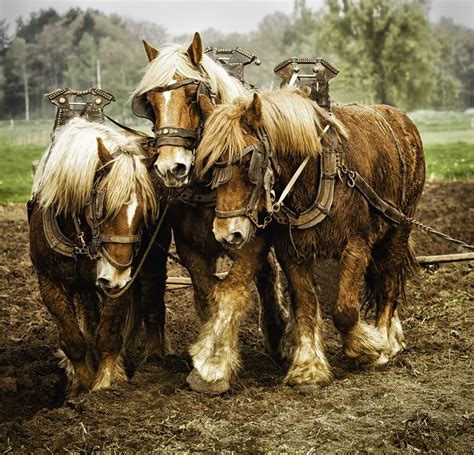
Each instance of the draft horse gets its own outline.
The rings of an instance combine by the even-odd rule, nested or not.
[[[239,308],[245,309],[250,298],[250,283],[255,280],[260,297],[262,308],[261,325],[267,350],[276,356],[284,327],[284,310],[280,305],[278,274],[268,255],[270,246],[269,240],[259,235],[245,247],[233,252],[234,263],[226,279],[218,280],[215,275],[217,259],[228,251],[214,239],[212,232],[215,198],[208,185],[192,182],[194,155],[203,127],[204,115],[200,101],[216,103],[229,102],[247,92],[239,81],[230,76],[221,66],[205,55],[201,36],[196,33],[190,46],[169,45],[156,49],[144,42],[145,49],[150,63],[142,79],[132,94],[132,109],[135,114],[152,121],[157,150],[155,168],[163,184],[169,188],[175,188],[175,201],[169,209],[169,221],[173,229],[177,251],[192,279],[196,309],[204,324],[198,340],[190,349],[193,359],[194,369],[188,378],[189,385],[195,390],[207,393],[222,393],[230,388],[230,380],[239,365],[239,357],[235,348],[224,343],[207,344],[209,330],[216,330],[219,335],[217,339],[234,339],[234,322],[240,318]]]
[[[84,390],[94,390],[108,387],[114,381],[126,378],[123,361],[124,352],[140,325],[139,290],[134,284],[121,296],[115,299],[110,297],[123,289],[131,279],[132,264],[141,240],[140,232],[144,223],[155,219],[157,212],[157,197],[149,169],[149,157],[142,137],[118,133],[103,125],[76,118],[57,131],[51,146],[44,154],[36,172],[30,209],[30,254],[38,279],[42,299],[57,323],[62,361],[69,378],[68,392],[72,395]],[[164,320],[153,337],[163,339]],[[155,300],[163,302],[163,295],[154,295]]]
[[[327,383],[333,378],[323,347],[321,316],[314,283],[313,266],[316,258],[338,258],[340,266],[339,290],[332,314],[334,323],[341,336],[345,354],[352,359],[375,364],[384,364],[405,346],[397,308],[408,271],[415,265],[410,243],[411,224],[399,216],[396,224],[380,214],[380,209],[396,218],[397,210],[410,217],[414,215],[424,184],[424,155],[419,133],[408,117],[396,109],[388,106],[334,105],[332,116],[296,89],[288,88],[277,91],[264,91],[215,108],[207,120],[196,157],[196,172],[203,177],[212,170],[214,176],[226,172],[229,180],[217,183],[216,216],[213,223],[213,231],[217,240],[238,249],[247,244],[258,228],[268,225],[263,233],[274,245],[277,258],[286,276],[291,303],[290,320],[283,338],[281,351],[290,364],[285,380],[288,384],[310,389]],[[237,345],[235,339],[221,338],[223,320],[214,320],[220,331],[210,329],[203,345],[224,345],[231,349]],[[358,189],[362,180],[385,202],[376,210]],[[361,311],[364,296],[375,308],[375,325],[362,320]],[[242,311],[240,304],[232,310],[230,297],[227,312],[234,311],[233,328],[237,325]],[[292,187],[288,185],[303,161],[308,162]]]

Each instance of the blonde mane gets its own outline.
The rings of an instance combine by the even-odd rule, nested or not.
[[[274,91],[266,90],[259,92],[259,97],[262,103],[261,125],[266,131],[271,149],[277,156],[289,155],[304,158],[309,155],[314,156],[322,151],[323,127],[328,124],[338,136],[347,136],[342,124],[295,88],[290,87]],[[196,153],[196,173],[202,176],[212,167],[215,162],[226,159],[230,162],[239,157],[246,146],[245,133],[242,127],[242,122],[245,118],[247,110],[252,102],[252,96],[236,99],[233,104],[218,105],[206,122],[203,136]]]
[[[96,172],[103,164],[99,161],[97,138],[101,138],[105,146],[113,157],[113,161],[108,166],[109,170],[100,185],[105,188],[104,219],[111,219],[117,215],[122,206],[129,201],[134,190],[142,195],[144,213],[155,214],[157,209],[155,192],[144,161],[144,155],[140,142],[140,138],[116,132],[107,126],[77,118],[72,120],[65,126],[57,131],[52,145],[43,155],[35,175],[32,192],[36,194],[38,202],[43,209],[54,207],[56,214],[72,215],[79,214],[90,200]]]
[[[159,55],[153,60],[149,64],[146,68],[144,76],[132,93],[130,99],[131,100],[134,96],[143,94],[154,88],[167,85],[176,74],[185,79],[188,78],[202,81],[208,78],[211,88],[219,97],[222,102],[227,103],[232,101],[239,96],[245,95],[246,90],[240,82],[228,74],[223,67],[204,54],[201,64],[205,74],[202,74],[197,67],[193,65],[187,53],[187,46],[174,44],[169,44],[158,49]]]

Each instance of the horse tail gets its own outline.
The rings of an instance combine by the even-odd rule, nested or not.
[[[386,290],[383,284],[385,275],[395,273],[397,274],[392,276],[396,281],[396,285],[398,289],[398,297],[392,303],[394,311],[399,303],[406,304],[406,283],[409,278],[418,274],[418,266],[414,251],[414,245],[411,236],[406,230],[410,226],[399,226],[392,230],[388,239],[384,239],[372,252],[372,257],[366,272],[366,283],[362,300],[366,314],[373,310],[378,314],[386,303]],[[398,252],[402,247],[404,251],[403,259],[398,256]]]
[[[414,250],[414,242],[411,234],[407,243],[407,249],[406,254],[402,262],[398,279],[399,295],[402,303],[406,305],[406,283],[409,278],[418,276],[419,272],[419,266],[417,262]]]

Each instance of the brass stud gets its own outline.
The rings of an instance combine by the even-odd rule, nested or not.
[[[96,104],[99,105],[102,103],[102,99],[100,98],[96,98],[95,101]]]
[[[166,128],[162,130],[163,135],[164,134],[168,134],[169,130]]]
[[[58,100],[60,104],[64,104],[66,101],[67,100],[63,97],[62,97]]]

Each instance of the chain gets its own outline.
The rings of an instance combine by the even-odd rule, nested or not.
[[[469,244],[458,239],[456,239],[442,232],[436,230],[412,218],[407,216],[401,212],[398,211],[401,216],[406,222],[415,226],[419,229],[429,234],[433,234],[438,236],[442,238],[447,241],[460,245],[465,248],[472,250],[474,250],[474,245]],[[356,181],[356,175],[355,171],[351,170],[344,164],[338,163],[338,175],[341,181],[344,181],[341,176],[344,175],[347,177],[346,183],[349,187],[354,188]]]
[[[345,164],[342,164],[338,162],[337,164],[338,172],[337,170],[338,174],[340,180],[343,181],[342,174],[346,176],[347,177],[347,181],[346,182],[349,187],[353,188],[355,185],[355,181],[356,175],[355,171],[350,170]]]
[[[458,239],[456,239],[448,235],[423,224],[420,222],[411,218],[405,216],[405,220],[411,224],[415,226],[424,232],[436,235],[450,242],[458,244],[467,249],[474,250],[474,245],[469,244]]]

